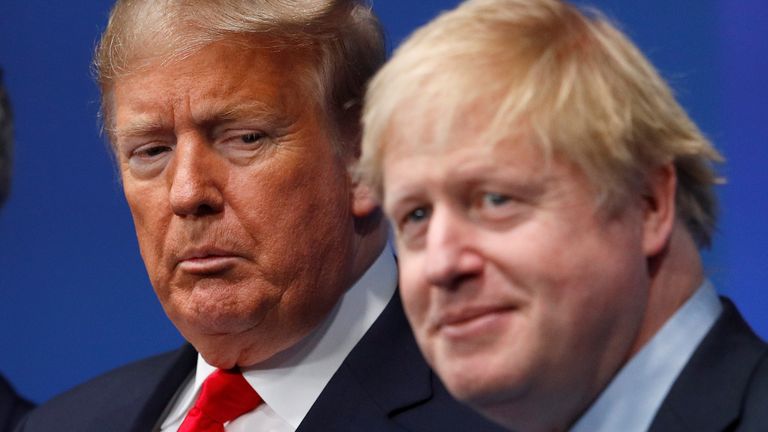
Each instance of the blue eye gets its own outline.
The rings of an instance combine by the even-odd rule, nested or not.
[[[429,224],[429,219],[431,215],[431,208],[427,206],[414,207],[414,208],[401,216],[396,226],[396,234],[399,242],[403,242],[403,244],[413,247],[418,244],[423,238]]]
[[[406,215],[406,222],[419,222],[425,220],[428,216],[428,210],[422,207],[420,207],[415,209]]]
[[[504,204],[508,202],[510,198],[504,195],[496,193],[485,193],[483,196],[483,200],[484,202],[493,206],[499,206]]]

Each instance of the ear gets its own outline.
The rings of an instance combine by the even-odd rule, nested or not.
[[[355,217],[361,219],[368,217],[378,209],[379,203],[370,187],[361,182],[356,182],[353,184],[352,195],[352,212]]]
[[[649,258],[657,255],[665,249],[670,239],[676,220],[676,190],[677,184],[676,171],[674,164],[670,162],[654,170],[647,178],[643,198],[644,223],[643,242],[644,253]]]

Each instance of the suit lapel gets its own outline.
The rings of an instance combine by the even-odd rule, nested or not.
[[[147,383],[153,383],[152,387],[146,388],[140,387],[134,390],[126,389],[132,393],[129,399],[133,399],[139,408],[130,430],[137,432],[144,432],[153,430],[162,420],[163,414],[172,398],[181,387],[196,365],[197,353],[191,345],[186,344],[158,365],[152,370],[147,370],[147,373],[155,376],[147,378],[143,375],[141,379]]]
[[[297,432],[358,431],[372,432],[411,431],[430,432],[463,431],[501,432],[501,428],[492,424],[453,399],[425,362],[417,346],[404,314],[399,294],[396,293],[383,312],[346,359],[323,391],[298,428]]]
[[[136,432],[146,432],[151,430],[178,389],[195,366],[197,356],[192,346],[186,345],[182,349],[156,356],[130,364],[98,377],[69,391],[51,400],[30,413],[20,431]]]
[[[396,293],[382,313],[344,361],[325,388],[300,425],[297,432],[340,430],[363,430],[367,431],[392,430],[393,425],[390,419],[405,408],[420,405],[432,397],[431,374],[414,341],[403,313],[399,295]]]
[[[760,358],[766,351],[766,346],[751,330],[730,301],[722,298],[724,308],[722,314],[695,352],[674,384],[659,410],[649,430],[650,432],[695,431],[730,431],[738,422],[743,398],[751,376]]]

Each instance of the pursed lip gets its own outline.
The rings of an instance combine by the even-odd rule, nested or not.
[[[237,261],[244,258],[242,254],[226,249],[211,246],[190,248],[184,251],[179,255],[174,266],[186,272],[194,274],[204,274],[217,273],[228,269],[235,265]]]

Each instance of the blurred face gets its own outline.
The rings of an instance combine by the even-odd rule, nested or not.
[[[296,53],[276,53],[217,42],[181,62],[144,69],[116,81],[114,88],[115,141],[125,194],[134,220],[142,255],[155,290],[170,319],[209,362],[219,367],[247,366],[265,359],[295,343],[323,319],[350,284],[355,243],[350,185],[345,162],[332,148],[327,127],[313,96],[302,87]]]
[[[476,110],[443,135],[451,138],[451,144],[436,144],[430,134],[407,128],[408,134],[390,133],[384,151],[384,208],[395,226],[401,278],[400,287],[406,311],[424,354],[453,394],[495,419],[530,416],[540,422],[542,407],[553,418],[572,416],[574,407],[585,408],[628,357],[643,320],[649,284],[643,247],[643,206],[629,201],[625,211],[609,218],[596,209],[596,196],[586,179],[569,165],[555,158],[548,165],[534,147],[524,140],[509,140],[492,147],[480,138],[491,114]],[[524,422],[515,424],[525,430],[536,430]],[[393,129],[407,124],[396,120]]]

